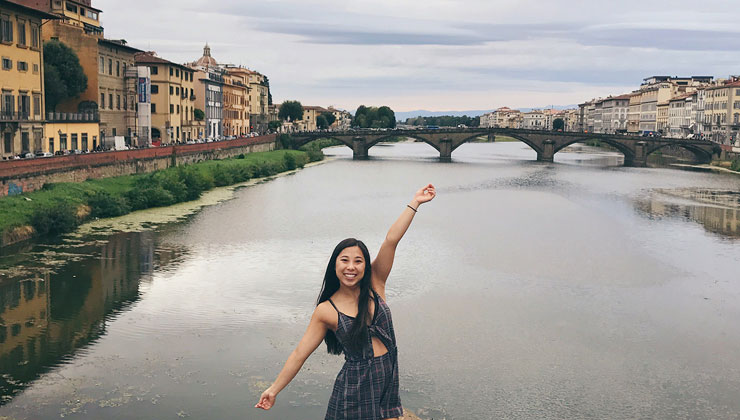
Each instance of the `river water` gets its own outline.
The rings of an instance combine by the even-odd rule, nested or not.
[[[390,226],[418,187],[432,181],[438,189],[438,199],[422,207],[398,249],[387,291],[399,345],[401,396],[405,407],[426,419],[570,419],[583,418],[736,419],[740,413],[740,177],[660,168],[622,168],[620,155],[582,146],[557,155],[555,164],[536,163],[534,152],[521,143],[472,143],[455,150],[452,163],[438,163],[436,151],[422,143],[404,143],[372,147],[369,161],[353,161],[348,147],[326,149],[333,161],[234,191],[232,198],[170,223],[133,226],[116,220],[112,229],[100,225],[59,241],[3,250],[0,266],[0,419],[166,419],[189,418],[242,419],[322,419],[342,358],[327,355],[322,344],[268,413],[252,408],[261,392],[275,377],[307,326],[330,252],[339,240],[351,236],[363,239],[374,254]],[[152,210],[137,219],[155,219],[163,210]]]

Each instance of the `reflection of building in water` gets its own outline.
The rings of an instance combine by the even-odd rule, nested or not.
[[[0,371],[7,375],[0,376],[0,397],[6,397],[12,395],[24,387],[23,383],[34,379],[40,374],[72,354],[78,349],[97,339],[105,332],[106,319],[138,298],[140,277],[151,271],[154,249],[154,243],[150,234],[127,233],[111,236],[101,251],[101,256],[71,263],[52,274],[48,274],[42,279],[31,279],[0,285]],[[7,398],[2,398],[0,405],[6,402]],[[91,252],[87,249],[81,252]]]
[[[656,199],[639,201],[636,206],[644,212],[654,216],[681,218],[699,223],[707,230],[714,233],[735,237],[740,237],[740,209],[708,206],[692,205],[682,205],[673,203],[669,203]],[[715,196],[708,196],[703,199],[715,198]]]

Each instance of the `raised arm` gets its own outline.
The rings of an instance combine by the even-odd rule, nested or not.
[[[435,188],[432,184],[428,184],[417,191],[411,201],[402,212],[398,219],[390,228],[383,243],[375,259],[372,263],[373,285],[376,291],[383,294],[386,281],[390,273],[393,264],[396,248],[398,244],[410,225],[420,205],[430,201],[436,196]]]
[[[277,395],[289,384],[299,371],[307,359],[316,349],[320,344],[324,338],[328,328],[327,313],[326,305],[319,305],[315,310],[305,333],[297,346],[290,355],[274,383],[266,390],[262,394],[259,401],[254,407],[268,410],[274,405]]]

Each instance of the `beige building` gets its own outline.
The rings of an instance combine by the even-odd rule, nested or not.
[[[138,53],[135,58],[137,65],[149,67],[151,76],[151,102],[152,138],[154,142],[160,141],[165,144],[184,142],[203,137],[203,125],[195,119],[196,94],[194,87],[195,71],[185,66],[160,58],[154,52]]]
[[[720,144],[729,145],[740,147],[740,138],[739,134],[740,128],[740,78],[734,77],[720,84],[707,88],[704,97],[704,134],[711,140]]]
[[[547,124],[548,118],[545,112],[541,110],[534,110],[532,111],[523,113],[523,123],[522,128],[529,130],[548,130]]]
[[[330,106],[328,109],[328,112],[332,113],[335,119],[335,120],[330,127],[331,130],[339,131],[343,131],[348,130],[351,128],[352,115],[348,112],[343,110],[339,110],[334,108]]]
[[[634,92],[630,94],[629,101],[627,119],[627,132],[630,133],[635,134],[639,132],[639,128],[641,99],[641,92]]]
[[[670,100],[668,106],[668,123],[663,134],[673,138],[688,138],[697,131],[695,123],[696,119],[696,111],[698,92],[694,92],[677,96]]]
[[[265,76],[255,71],[250,70],[249,79],[249,93],[250,97],[249,102],[250,114],[249,118],[252,126],[253,131],[261,133],[267,132],[268,123],[270,119],[268,105],[269,107],[269,90],[265,82]]]
[[[66,114],[52,113],[46,124],[47,147],[47,151],[53,153],[60,151],[89,151],[101,144],[98,136],[100,132],[99,122],[86,118],[86,114]]]
[[[33,8],[0,0],[0,141],[0,157],[7,159],[14,156],[41,151],[47,151],[48,144],[43,141],[44,131],[45,110],[44,106],[43,63],[41,36],[42,19],[57,19],[55,16]]]
[[[241,67],[235,67],[227,66],[225,70],[223,90],[223,113],[224,135],[238,137],[247,135],[252,131],[249,118],[249,102],[250,98],[249,91],[249,70]]]

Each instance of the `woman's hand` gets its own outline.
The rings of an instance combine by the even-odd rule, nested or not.
[[[271,388],[269,388],[263,392],[258,403],[255,406],[255,408],[260,408],[264,410],[268,410],[274,405],[276,398],[276,393],[271,390]]]
[[[430,201],[436,196],[436,192],[435,187],[431,184],[426,185],[428,186],[423,187],[415,193],[413,201],[419,204],[422,204]]]

